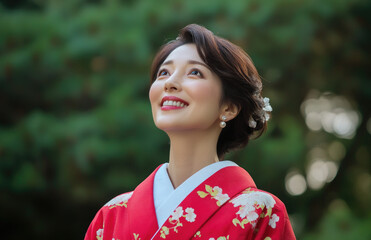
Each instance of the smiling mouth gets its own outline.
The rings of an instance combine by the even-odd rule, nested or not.
[[[188,105],[182,102],[178,101],[167,100],[163,102],[162,107],[167,106],[182,107],[180,108],[187,106],[188,106]]]
[[[161,104],[161,110],[167,110],[180,109],[184,108],[188,106],[188,103],[184,101],[184,100],[174,96],[166,96],[162,99]]]

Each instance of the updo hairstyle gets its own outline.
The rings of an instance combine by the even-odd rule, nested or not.
[[[159,69],[162,64],[171,52],[179,46],[190,43],[194,43],[201,58],[221,80],[222,84],[222,96],[221,103],[231,103],[236,105],[240,111],[235,118],[227,122],[226,127],[222,130],[217,143],[217,153],[219,158],[222,159],[226,153],[233,149],[242,148],[246,146],[252,136],[256,138],[260,136],[265,130],[267,126],[267,122],[264,116],[264,102],[261,95],[262,87],[262,83],[259,75],[251,59],[245,51],[239,47],[225,39],[214,35],[211,31],[201,26],[194,24],[190,24],[183,28],[176,39],[169,42],[161,47],[153,61],[151,69],[151,84],[156,80]],[[255,129],[249,126],[249,122],[250,116],[256,123]]]

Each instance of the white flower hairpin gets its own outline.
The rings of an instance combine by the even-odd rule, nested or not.
[[[272,112],[273,109],[272,108],[269,102],[270,100],[269,98],[265,97],[264,99],[263,97],[264,105],[263,110],[267,112]]]
[[[263,108],[265,121],[268,121],[270,118],[270,114],[269,116],[268,112],[272,112],[273,110],[269,102],[270,100],[270,99],[266,97],[264,98],[263,99],[264,103],[264,107]]]
[[[254,128],[256,127],[257,123],[252,117],[253,116],[250,116],[249,121],[248,123],[249,127]]]
[[[264,105],[262,109],[263,110],[262,113],[264,121],[265,122],[269,120],[270,118],[270,117],[269,113],[273,111],[273,110],[269,102],[270,100],[270,99],[266,97],[264,98],[263,99]],[[257,123],[252,116],[250,116],[248,124],[250,128],[256,128],[257,124]]]

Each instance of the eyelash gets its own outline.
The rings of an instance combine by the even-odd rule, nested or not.
[[[197,69],[192,69],[190,72],[190,74],[195,71],[199,72],[197,73],[199,74],[194,74],[200,77],[203,77],[203,75],[201,71]]]
[[[189,74],[198,76],[202,78],[203,78],[203,75],[201,71],[197,69],[191,69],[189,73]],[[169,70],[163,69],[159,70],[159,71],[157,75],[158,78],[164,76],[165,76],[170,73],[167,71]],[[192,74],[193,72],[197,72],[196,74]],[[165,73],[167,74],[165,75],[161,75],[163,74],[161,73]]]
[[[158,72],[157,77],[166,76],[164,75],[160,75],[164,72],[166,72],[168,75],[168,71],[166,69],[162,69]]]

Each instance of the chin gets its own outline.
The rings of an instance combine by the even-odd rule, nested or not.
[[[165,132],[167,132],[182,131],[189,130],[189,128],[182,126],[171,124],[156,124],[156,127],[161,130]]]
[[[177,118],[161,117],[156,119],[158,120],[156,121],[155,122],[156,127],[162,130],[175,130],[179,129],[186,128],[188,124],[185,122],[181,120],[183,119]]]
[[[203,125],[197,124],[163,124],[165,123],[159,124],[159,123],[155,126],[159,129],[167,133],[176,132],[183,132],[200,131],[204,131],[208,129],[210,130],[210,126],[208,127]]]

